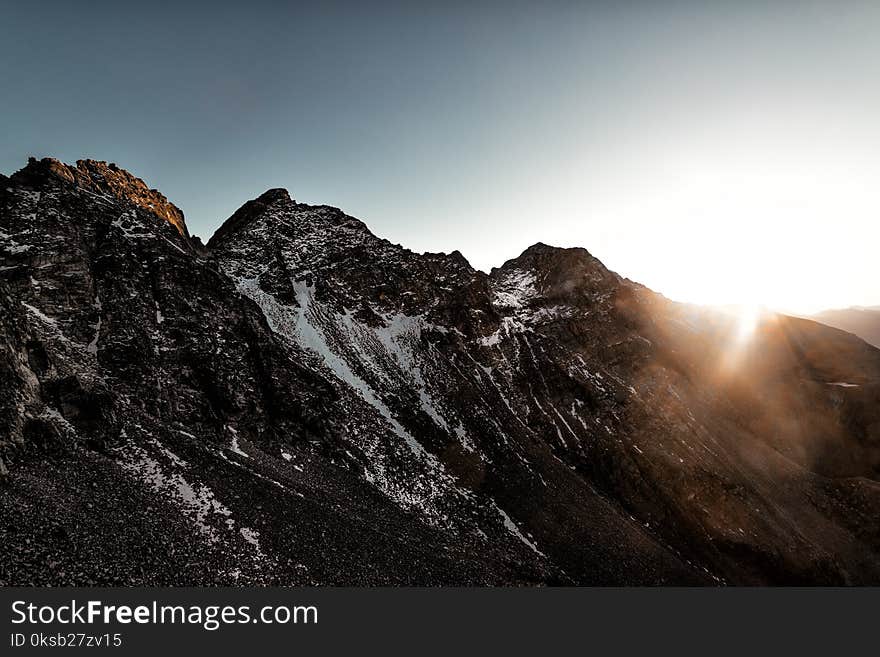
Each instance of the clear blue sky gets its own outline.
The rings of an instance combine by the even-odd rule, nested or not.
[[[207,3],[1,2],[0,45],[2,143],[0,171],[20,169],[28,155],[112,160],[158,188],[184,210],[191,231],[206,237],[243,202],[270,187],[284,186],[301,202],[334,204],[367,222],[375,233],[419,251],[462,251],[478,268],[489,269],[537,241],[586,247],[617,271],[678,299],[721,303],[754,301],[805,311],[831,306],[880,303],[878,193],[880,186],[880,3],[779,2],[437,3]]]

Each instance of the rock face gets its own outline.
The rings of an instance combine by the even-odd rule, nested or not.
[[[536,245],[488,275],[473,269],[460,254],[416,254],[373,235],[363,223],[332,207],[297,204],[285,190],[271,190],[240,208],[204,247],[190,240],[180,211],[128,173],[96,161],[74,167],[43,159],[0,181],[0,535],[2,584],[464,584],[855,584],[880,582],[880,351],[841,331],[785,316],[766,316],[750,335],[732,317],[674,303],[609,271],[585,250]]]
[[[82,191],[95,193],[101,196],[112,196],[129,202],[149,211],[174,225],[181,234],[188,237],[188,234],[182,211],[170,202],[157,190],[148,188],[143,180],[118,167],[115,163],[110,163],[88,159],[78,160],[75,167],[63,163],[53,158],[45,158],[41,160],[30,158],[27,167],[15,175],[17,179],[23,181],[33,180],[38,186],[41,179],[47,176],[53,176],[76,185]]]

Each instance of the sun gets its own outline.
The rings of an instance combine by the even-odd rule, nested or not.
[[[776,316],[764,306],[756,303],[744,303],[721,306],[710,306],[716,311],[726,316],[726,338],[719,343],[721,347],[718,364],[719,372],[728,375],[741,370],[744,358],[750,352],[756,333],[763,323]]]
[[[762,307],[756,304],[743,304],[734,310],[736,325],[736,343],[742,344],[750,340],[754,334],[758,326],[765,311]]]

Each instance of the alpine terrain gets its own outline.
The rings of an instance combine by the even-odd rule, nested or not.
[[[860,337],[870,344],[880,347],[880,307],[856,307],[834,310],[827,310],[812,316],[817,321],[850,332]]]
[[[333,207],[298,204],[284,189],[271,189],[238,209],[206,244],[189,235],[182,212],[157,191],[112,163],[34,159],[0,185],[0,585],[647,585],[880,584],[880,350],[841,330],[788,316],[766,315],[750,333],[729,315],[671,301],[606,269],[589,251],[536,244],[488,274],[474,269],[460,253],[415,253],[373,235],[362,222]]]

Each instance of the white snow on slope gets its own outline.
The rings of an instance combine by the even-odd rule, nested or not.
[[[110,225],[120,230],[126,238],[155,238],[154,234],[145,230],[138,220],[136,213],[129,211],[125,211],[115,220]],[[137,232],[138,227],[145,232]]]
[[[498,512],[501,516],[505,527],[509,532],[537,554],[543,557],[547,557],[538,548],[534,543],[524,536],[517,526],[508,515],[496,504],[495,506]]]
[[[76,429],[61,414],[57,409],[47,406],[46,406],[42,412],[40,417],[60,426],[70,434],[76,435]]]
[[[356,390],[361,397],[381,414],[392,428],[395,434],[402,438],[416,455],[434,461],[433,456],[427,453],[419,442],[395,419],[390,410],[373,390],[368,383],[352,371],[348,363],[331,350],[322,331],[312,320],[314,316],[310,307],[314,297],[314,286],[308,286],[302,281],[298,281],[293,284],[297,301],[300,306],[296,321],[296,331],[305,346],[318,354],[335,375]]]
[[[271,295],[260,289],[257,278],[237,278],[238,289],[257,303],[263,311],[272,330],[294,341],[320,357],[326,367],[338,378],[355,390],[358,395],[379,412],[397,436],[403,439],[413,453],[417,456],[431,462],[435,461],[434,457],[426,452],[419,442],[396,420],[388,407],[365,381],[354,372],[347,362],[331,349],[322,330],[318,325],[321,317],[327,322],[326,312],[314,303],[314,286],[309,286],[303,281],[292,282],[299,308],[283,306]]]
[[[522,308],[526,301],[536,295],[535,284],[536,280],[534,275],[531,271],[519,270],[512,270],[499,282],[494,291],[493,305],[505,308]]]
[[[41,311],[35,307],[31,305],[24,302],[21,302],[24,307],[42,321],[47,324],[57,328],[57,320],[46,315]]]
[[[242,450],[239,444],[238,434],[237,430],[232,427],[227,425],[226,429],[227,428],[230,432],[232,436],[230,446],[230,451],[245,458],[251,458],[248,454]]]
[[[121,463],[123,469],[158,492],[169,496],[194,523],[199,530],[212,544],[220,540],[218,526],[225,526],[228,531],[235,531],[236,522],[232,516],[232,511],[217,499],[212,489],[204,484],[194,484],[189,481],[179,472],[171,472],[140,446],[130,445],[126,449],[128,458]],[[238,533],[260,558],[265,556],[259,544],[259,532],[244,526],[240,526]],[[186,462],[179,458],[153,438],[149,441],[169,458],[175,466],[187,466]]]
[[[94,303],[94,307],[98,313],[98,318],[96,323],[94,336],[90,343],[86,346],[86,351],[96,356],[98,352],[98,343],[102,327],[102,303],[99,296],[96,294]]]
[[[240,533],[244,540],[254,547],[254,548],[258,553],[262,554],[262,550],[259,541],[259,532],[247,527],[240,527]]]
[[[298,307],[283,305],[259,287],[259,274],[255,272],[248,278],[229,273],[236,281],[238,290],[253,300],[262,311],[271,329],[287,341],[298,345],[317,359],[358,398],[375,411],[375,419],[356,419],[349,437],[368,457],[363,474],[365,479],[404,509],[418,510],[431,525],[450,528],[452,520],[445,509],[452,499],[468,504],[474,495],[458,486],[454,477],[447,472],[440,461],[426,450],[400,423],[369,383],[355,371],[355,367],[365,368],[377,375],[392,375],[387,362],[383,362],[384,373],[376,370],[382,351],[382,339],[373,333],[374,329],[360,323],[352,324],[362,341],[355,345],[345,319],[348,313],[341,314],[314,299],[314,288],[303,281],[293,283]],[[389,441],[357,429],[357,423],[376,421],[383,422],[400,441]],[[347,349],[348,361],[332,347],[341,332],[345,334],[345,344],[354,348],[354,353]],[[392,331],[385,337],[400,347],[398,331]],[[400,458],[411,458],[414,462],[402,468]],[[398,357],[386,353],[384,360],[393,363]],[[373,354],[364,346],[370,344],[373,348]],[[407,354],[402,352],[399,357],[405,361]],[[437,416],[442,419],[439,409],[435,409]],[[344,399],[341,410],[346,408]]]
[[[182,508],[185,514],[193,520],[201,532],[212,542],[216,542],[219,538],[216,527],[208,522],[209,518],[219,516],[218,520],[226,524],[227,528],[232,529],[235,521],[231,518],[232,513],[227,507],[217,500],[213,492],[208,486],[199,484],[194,485],[189,482],[179,473],[168,473],[159,462],[140,447],[129,446],[129,459],[122,464],[123,468],[158,492],[169,494]]]
[[[450,431],[449,425],[430,392],[419,365],[416,360],[414,346],[420,343],[422,330],[429,326],[435,330],[439,327],[427,324],[423,316],[410,316],[399,314],[383,315],[385,326],[371,328],[373,335],[384,348],[396,361],[402,373],[412,381],[419,395],[421,409],[440,427],[446,431]],[[347,315],[350,321],[351,316]]]

